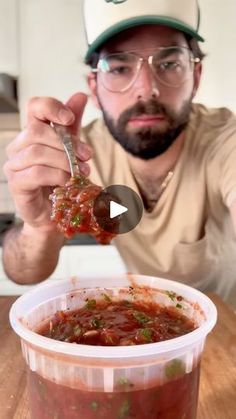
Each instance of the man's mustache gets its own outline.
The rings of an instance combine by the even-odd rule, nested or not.
[[[169,113],[165,106],[159,103],[154,99],[150,99],[149,101],[145,102],[139,102],[130,108],[124,111],[121,115],[119,119],[119,122],[123,124],[127,122],[132,118],[134,117],[138,117],[145,114],[146,115],[161,115],[165,116],[170,117],[170,111]]]

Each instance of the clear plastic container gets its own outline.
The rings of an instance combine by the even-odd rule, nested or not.
[[[180,283],[160,278],[126,274],[109,278],[97,277],[75,277],[70,279],[57,281],[46,281],[22,296],[13,305],[10,312],[10,322],[15,332],[20,336],[23,354],[27,365],[30,408],[32,419],[126,419],[130,418],[143,419],[196,419],[199,382],[200,362],[206,336],[216,324],[217,313],[215,306],[209,298],[195,289]],[[57,310],[71,310],[82,307],[88,298],[99,299],[104,293],[113,298],[120,299],[154,301],[165,306],[174,306],[178,304],[177,296],[183,296],[179,310],[195,321],[199,327],[186,335],[166,341],[141,345],[112,347],[83,345],[56,341],[37,334],[33,331],[46,320],[53,316]]]

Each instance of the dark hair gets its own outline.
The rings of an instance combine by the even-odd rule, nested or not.
[[[92,68],[96,68],[99,60],[99,55],[100,55],[99,51],[96,51],[92,53],[89,58],[85,63],[86,64],[90,66]]]
[[[193,38],[187,35],[185,35],[185,38],[187,42],[189,49],[192,51],[194,58],[199,58],[201,62],[202,61],[206,55],[201,49],[199,44],[195,37]]]
[[[194,58],[199,58],[201,62],[202,61],[206,55],[201,49],[199,44],[197,40],[196,39],[185,34],[184,35],[186,40],[189,48],[192,51]],[[90,57],[86,63],[87,64],[92,68],[96,68],[100,57],[100,50],[93,52]]]

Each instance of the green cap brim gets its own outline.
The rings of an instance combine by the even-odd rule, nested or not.
[[[142,16],[128,19],[121,22],[113,26],[102,33],[89,47],[85,57],[85,63],[88,63],[92,53],[96,51],[107,41],[114,36],[127,29],[137,26],[148,24],[155,24],[167,26],[176,29],[189,35],[194,38],[195,38],[199,41],[204,42],[204,38],[199,35],[197,31],[193,30],[190,26],[179,21],[174,19],[160,16],[151,16]]]

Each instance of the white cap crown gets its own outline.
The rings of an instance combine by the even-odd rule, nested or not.
[[[205,41],[198,33],[200,17],[199,9],[197,0],[106,0],[84,0],[84,19],[87,38],[88,50],[84,61],[88,61],[92,53],[98,49],[110,38],[128,28],[145,24],[159,24],[175,28],[195,38],[200,41]]]

